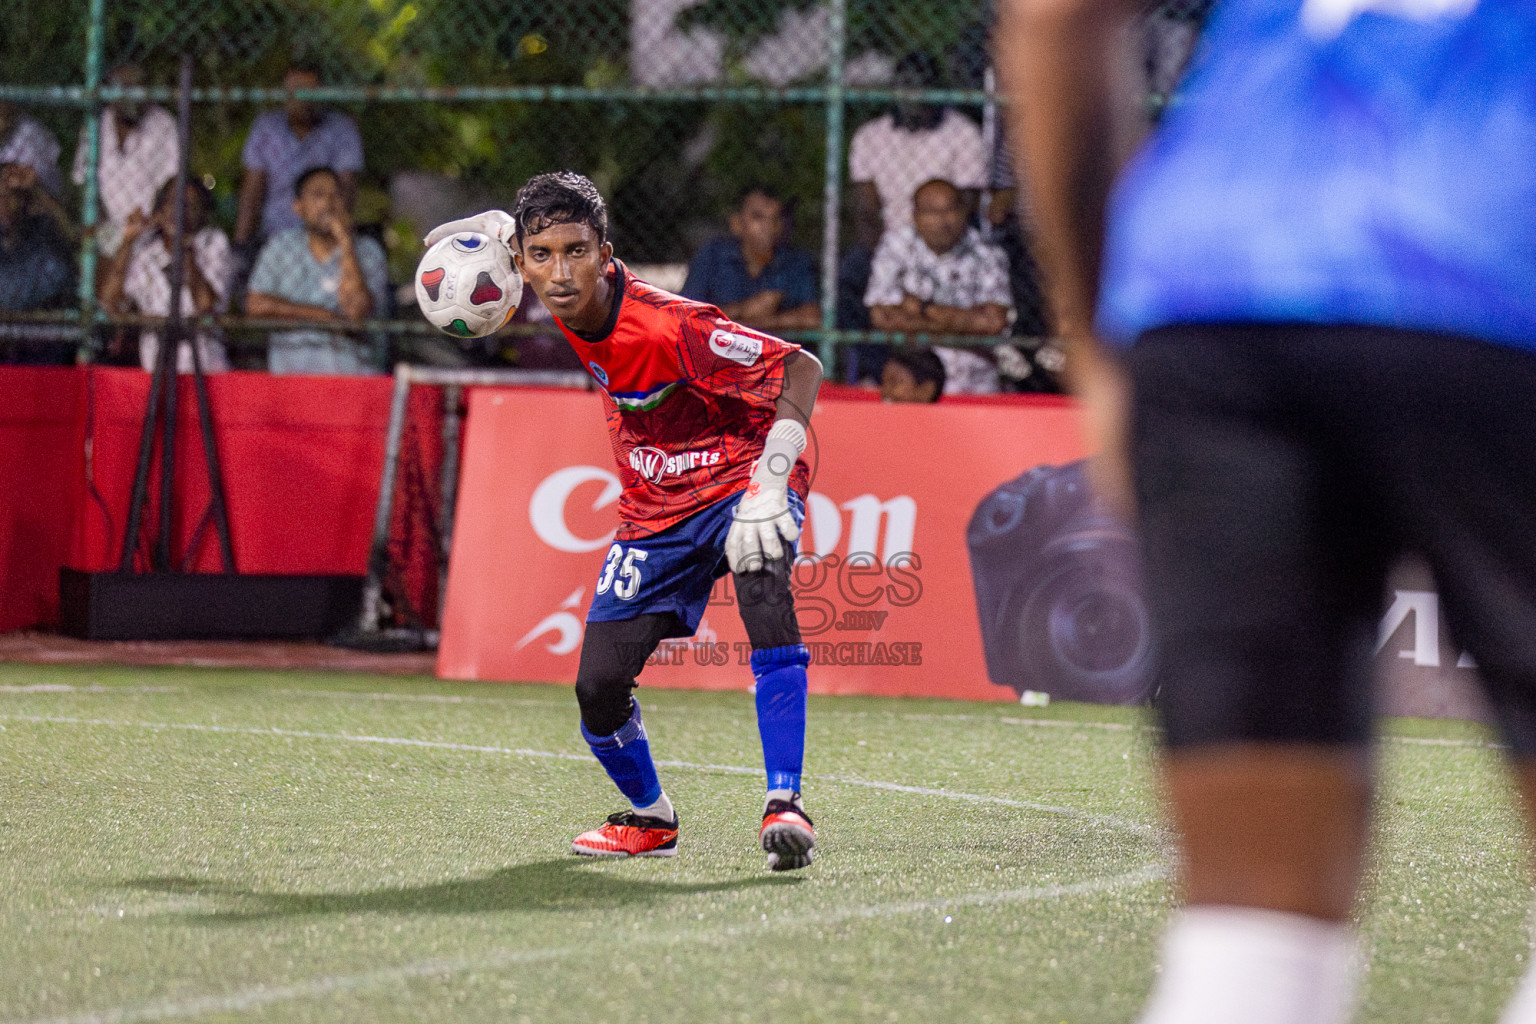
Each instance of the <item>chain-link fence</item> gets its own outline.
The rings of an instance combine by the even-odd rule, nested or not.
[[[559,367],[569,357],[534,301],[497,337],[461,343],[433,333],[414,313],[411,281],[423,233],[435,223],[491,206],[510,207],[518,185],[537,172],[571,167],[593,178],[609,202],[615,252],[657,285],[690,292],[840,357],[838,371],[858,378],[876,364],[859,344],[897,332],[942,333],[902,307],[992,309],[942,328],[967,337],[1014,335],[1013,350],[950,374],[1001,368],[1013,388],[1050,386],[1037,347],[1049,330],[1008,174],[988,59],[990,0],[576,0],[547,4],[460,0],[50,0],[0,10],[0,355],[11,361],[95,360],[148,366],[171,301],[175,175],[184,161],[188,179],[182,300],[206,365],[318,372],[377,372],[398,358],[448,365]],[[1175,0],[1148,16],[1147,84],[1154,108],[1169,92],[1211,0]],[[935,202],[961,212],[950,250],[914,227],[914,191],[932,178],[953,183]],[[917,232],[924,246],[888,252],[900,231]],[[186,61],[191,89],[177,88]]]

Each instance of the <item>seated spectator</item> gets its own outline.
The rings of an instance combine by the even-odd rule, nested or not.
[[[58,195],[62,184],[58,163],[60,147],[54,135],[36,120],[23,114],[15,104],[0,99],[0,164],[16,164],[32,168],[41,183],[53,197]]]
[[[946,375],[944,364],[932,349],[924,347],[901,346],[891,352],[882,370],[880,392],[884,402],[925,403],[937,402],[945,389]]]
[[[40,185],[35,169],[29,165],[0,163],[0,310],[11,312],[33,311],[56,306],[68,300],[72,276],[72,262],[66,239],[58,224],[57,205]]]
[[[357,236],[346,209],[338,174],[329,168],[317,166],[299,176],[292,206],[302,225],[277,232],[262,249],[248,284],[247,311],[251,316],[308,320],[324,324],[343,324],[386,312],[388,299],[385,251],[374,239]],[[289,373],[353,375],[377,372],[380,368],[371,348],[344,334],[321,330],[277,331],[270,338],[268,369],[275,374]]]
[[[730,236],[717,238],[706,244],[693,258],[681,293],[688,298],[714,304],[735,321],[765,331],[815,328],[820,321],[814,260],[810,254],[784,244],[785,220],[783,199],[764,185],[754,185],[746,189],[729,221]]]
[[[153,215],[149,219],[136,210],[127,216],[119,249],[107,265],[98,294],[103,307],[114,314],[138,313],[156,317],[168,316],[171,310],[170,266],[174,257],[175,223],[175,180],[164,183],[153,203]],[[206,224],[210,197],[201,182],[188,181],[186,188],[185,236],[181,306],[181,315],[189,317],[221,313],[227,310],[232,261],[229,240],[222,230]],[[195,332],[198,357],[205,372],[224,372],[229,366],[224,347],[216,334],[206,329]],[[159,348],[158,334],[147,330],[139,335],[139,364],[147,371],[153,371]],[[177,373],[193,372],[191,343],[184,339],[177,348]]]
[[[45,220],[59,243],[72,248],[79,239],[79,233],[71,217],[57,197],[47,189],[43,180],[32,165],[0,162],[0,174],[6,178],[7,186],[21,193],[25,215],[40,217]]]
[[[36,172],[30,165],[0,164],[0,312],[31,312],[65,305],[72,291],[73,269],[70,253],[51,216],[38,210],[37,194],[45,192],[37,182]],[[67,362],[72,350],[48,342],[20,340],[0,345],[4,362],[40,364]]]
[[[298,177],[309,168],[324,167],[334,171],[345,210],[350,211],[363,161],[361,138],[354,120],[338,111],[324,109],[311,101],[289,97],[282,110],[267,111],[256,118],[242,150],[243,177],[234,240],[237,246],[272,238],[277,232],[300,226],[291,200]],[[282,86],[289,91],[319,87],[320,77],[313,69],[294,65],[285,75]]]
[[[865,301],[873,324],[878,330],[934,334],[1003,334],[1014,318],[1007,260],[1001,248],[984,242],[977,231],[966,224],[967,211],[958,189],[947,181],[933,180],[919,187],[913,201],[913,224],[885,234],[875,254]],[[993,393],[1000,389],[996,366],[984,355],[969,349],[935,348],[936,355],[944,362],[947,376],[946,393]]]
[[[138,213],[142,224],[153,219],[157,197],[165,183],[174,178],[181,157],[177,125],[172,115],[162,107],[133,100],[118,100],[104,107],[100,121],[98,176],[100,204],[104,217],[97,227],[98,248],[104,259],[115,255],[131,214]],[[107,84],[120,87],[142,87],[146,79],[140,66],[126,63],[107,76]],[[73,164],[72,179],[77,185],[85,183],[88,157],[86,134],[83,126]]]

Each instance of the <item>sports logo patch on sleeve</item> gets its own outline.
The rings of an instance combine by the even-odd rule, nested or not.
[[[730,332],[722,329],[716,329],[709,338],[709,348],[719,356],[745,366],[752,366],[761,356],[763,347],[761,339],[748,335]]]

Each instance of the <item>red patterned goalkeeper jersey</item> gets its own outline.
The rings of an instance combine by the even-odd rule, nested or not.
[[[618,539],[630,540],[658,533],[745,487],[773,421],[784,378],[784,359],[799,346],[733,322],[714,306],[682,298],[636,279],[616,258],[609,272],[620,295],[599,337],[582,337],[555,318],[569,343],[611,400],[606,420],[622,485]],[[805,498],[809,484],[808,467],[802,458],[791,475],[790,486]]]

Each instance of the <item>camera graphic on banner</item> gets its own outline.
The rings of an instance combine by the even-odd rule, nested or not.
[[[1127,527],[1110,516],[1090,490],[1083,460],[1062,466],[1038,466],[997,487],[981,501],[970,520],[966,535],[988,675],[992,682],[1016,690],[1048,693],[1052,698],[1132,705],[1147,700],[1153,685],[1154,652],[1147,608],[1143,595],[1138,542]]]

